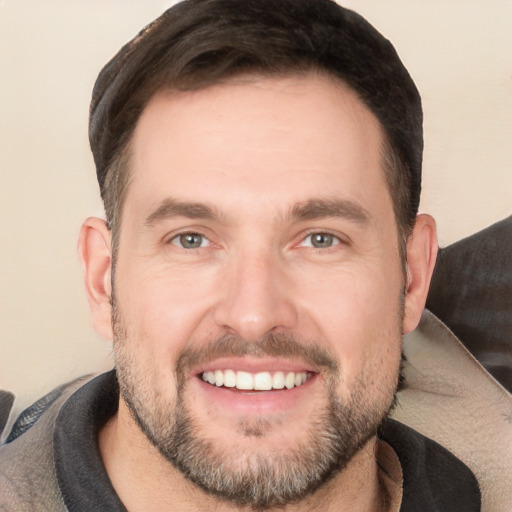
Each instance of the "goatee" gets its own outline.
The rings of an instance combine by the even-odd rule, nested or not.
[[[232,504],[263,510],[300,501],[318,489],[345,468],[353,457],[377,432],[379,426],[393,404],[396,387],[386,393],[387,403],[368,401],[367,379],[361,376],[355,389],[351,389],[350,399],[345,401],[336,392],[341,372],[334,358],[324,349],[313,343],[303,343],[288,335],[270,335],[255,343],[248,342],[235,336],[226,336],[211,342],[201,350],[186,350],[180,356],[175,367],[176,397],[166,397],[152,386],[150,377],[137,364],[129,349],[130,343],[119,319],[114,320],[116,367],[121,395],[141,430],[165,458],[187,478],[206,492]],[[286,452],[277,453],[259,450],[258,445],[273,426],[270,420],[240,420],[238,427],[243,437],[254,438],[250,452],[238,451],[229,452],[201,434],[201,421],[190,412],[187,378],[190,368],[221,356],[245,356],[298,358],[320,370],[325,386],[325,400],[315,417],[306,419],[299,428],[304,428],[300,442]]]

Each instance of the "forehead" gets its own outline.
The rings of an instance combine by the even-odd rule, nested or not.
[[[160,91],[152,97],[141,115],[131,142],[132,181],[128,195],[150,203],[164,192],[174,196],[193,194],[196,201],[211,202],[215,195],[237,194],[240,200],[275,200],[288,198],[291,203],[301,201],[308,192],[314,196],[339,195],[355,195],[368,202],[371,193],[388,193],[380,161],[384,137],[378,120],[351,89],[340,81],[323,76],[310,74],[283,78],[244,77],[196,91]]]

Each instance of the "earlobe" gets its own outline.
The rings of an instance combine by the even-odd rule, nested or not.
[[[111,233],[104,220],[97,218],[89,218],[83,223],[80,233],[78,247],[78,253],[82,271],[93,324],[96,331],[103,337],[112,340],[111,311],[110,299],[111,295],[111,267],[112,263],[111,240]]]
[[[417,217],[414,229],[407,243],[407,274],[405,300],[405,307],[403,327],[403,333],[406,334],[412,331],[418,324],[424,308],[432,275],[434,268],[438,249],[436,229],[435,221],[431,216],[422,214]]]

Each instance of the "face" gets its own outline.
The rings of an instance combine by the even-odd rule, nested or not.
[[[403,275],[399,257],[396,223],[381,161],[383,134],[377,119],[347,87],[324,77],[307,76],[282,79],[251,79],[191,92],[162,92],[153,97],[142,114],[131,143],[132,179],[125,203],[115,273],[115,347],[122,398],[151,442],[188,478],[206,490],[232,502],[266,507],[298,500],[340,471],[371,437],[393,402],[401,354]]]

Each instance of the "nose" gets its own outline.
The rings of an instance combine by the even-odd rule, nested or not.
[[[217,325],[227,332],[235,333],[247,341],[257,341],[268,333],[292,329],[296,326],[298,315],[293,299],[293,284],[282,261],[274,255],[262,252],[246,251],[236,257],[236,261],[231,260],[225,272],[221,290],[214,314]]]

